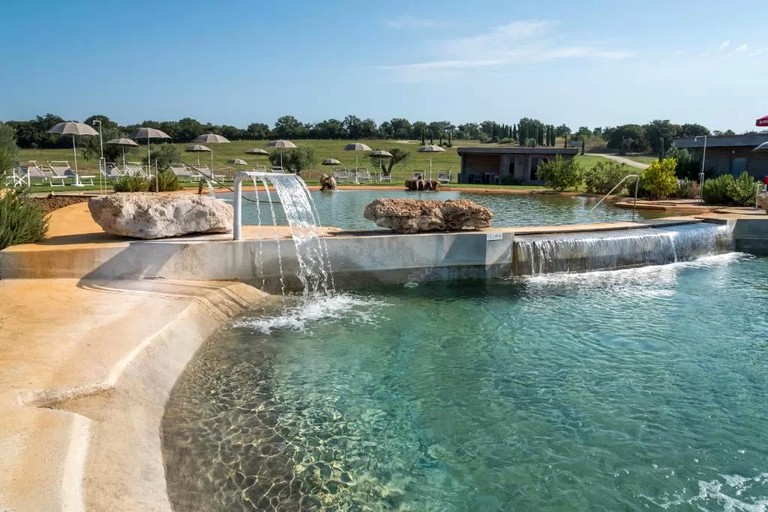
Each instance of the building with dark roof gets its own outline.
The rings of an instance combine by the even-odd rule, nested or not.
[[[768,133],[758,134],[727,136],[708,136],[706,140],[705,171],[710,175],[719,175],[729,173],[737,177],[746,169],[752,176],[761,180],[768,175],[768,151],[753,151],[757,146],[768,141]],[[675,146],[690,151],[694,161],[701,162],[705,143],[704,137],[698,137],[697,139],[691,138],[674,139]]]
[[[513,184],[532,184],[537,185],[542,183],[536,172],[540,164],[553,160],[558,156],[570,160],[579,153],[579,149],[567,148],[541,147],[530,148],[526,147],[460,147],[456,149],[461,159],[461,168],[458,178],[458,183]]]

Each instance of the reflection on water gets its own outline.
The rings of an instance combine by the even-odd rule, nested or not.
[[[353,230],[364,230],[379,229],[374,223],[363,218],[364,207],[374,200],[381,197],[436,200],[459,199],[469,199],[491,209],[494,214],[492,225],[497,227],[518,226],[574,224],[596,222],[632,221],[632,211],[601,204],[593,214],[589,212],[598,199],[582,197],[570,197],[544,194],[522,195],[483,194],[463,192],[414,192],[383,190],[358,190],[360,191],[311,192],[312,197],[319,213],[321,225]],[[257,224],[272,225],[273,219],[269,204],[264,202],[263,196],[259,212],[254,203],[245,201],[243,205],[243,224]],[[657,211],[638,211],[635,219],[653,218],[665,214]],[[274,213],[279,226],[288,224],[279,206]],[[231,198],[231,194],[221,196]]]
[[[691,263],[576,275],[550,275],[506,282],[448,283],[378,289],[375,295],[339,295],[329,304],[248,315],[210,341],[198,354],[177,385],[168,404],[163,430],[169,494],[177,510],[406,510],[465,511],[490,510],[766,510],[768,506],[768,340],[768,260],[729,255],[708,258]]]

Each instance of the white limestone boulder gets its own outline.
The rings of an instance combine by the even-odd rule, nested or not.
[[[232,232],[233,216],[233,207],[224,201],[206,196],[185,194],[128,193],[118,193],[91,198],[87,203],[93,220],[103,228],[106,233],[122,236],[143,239],[155,239],[173,237],[194,233],[228,233]]]
[[[481,229],[489,227],[493,214],[489,209],[469,200],[448,200],[444,201],[432,200],[397,199],[377,199],[365,207],[364,214],[365,218],[374,222],[380,227],[388,228],[397,233],[412,233],[436,231],[459,231],[465,229]]]
[[[768,213],[768,192],[763,192],[758,195],[758,205],[761,207]]]

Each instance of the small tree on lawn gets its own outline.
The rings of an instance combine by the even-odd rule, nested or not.
[[[315,164],[315,155],[314,151],[311,147],[303,146],[301,147],[293,148],[283,151],[282,158],[282,165],[285,171],[299,175],[303,171],[310,169]],[[274,166],[279,166],[281,162],[280,151],[273,151],[269,156],[270,163]]]
[[[643,171],[641,178],[641,187],[649,192],[652,199],[665,199],[676,192],[678,187],[678,183],[675,173],[677,163],[674,158],[667,158],[662,160],[658,160],[651,163],[648,168]]]
[[[387,151],[393,156],[382,161],[382,171],[385,176],[391,176],[394,166],[406,162],[410,155],[410,153],[400,148],[392,148]],[[372,165],[378,168],[380,163],[380,158],[376,156],[369,156]]]
[[[577,188],[582,184],[584,173],[580,165],[573,160],[567,160],[558,155],[555,159],[539,165],[537,173],[547,187],[557,191],[563,191],[570,188]]]

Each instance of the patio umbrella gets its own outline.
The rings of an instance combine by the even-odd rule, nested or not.
[[[242,159],[237,158],[235,159],[230,159],[229,162],[230,163],[234,165],[247,165],[247,163],[246,161]]]
[[[229,139],[217,134],[209,133],[207,134],[203,134],[198,136],[194,138],[192,142],[204,144],[219,143],[230,143]],[[213,171],[213,152],[214,151],[210,150],[211,154],[211,171]]]
[[[355,164],[355,168],[357,171],[358,163],[358,151],[371,151],[371,148],[365,144],[361,143],[351,143],[346,145],[343,149],[346,151],[354,151],[356,159]]]
[[[445,152],[445,149],[440,146],[431,144],[432,145],[428,145],[422,146],[418,149],[418,152],[436,153],[437,152]],[[429,177],[430,182],[432,178],[432,156],[430,155],[429,160],[430,166]]]
[[[72,141],[75,167],[74,171],[75,175],[75,186],[83,186],[79,179],[77,160],[75,136],[78,135],[98,135],[98,132],[88,125],[83,123],[75,122],[63,122],[55,125],[47,132],[50,133],[65,135],[72,135]]]
[[[132,140],[128,138],[119,138],[117,139],[113,139],[106,142],[106,144],[117,145],[122,147],[123,167],[125,167],[125,147],[139,147],[139,144]]]
[[[263,155],[267,155],[269,154],[266,150],[259,148],[253,148],[248,150],[247,151],[246,149],[245,154]]]
[[[756,120],[756,126],[761,127],[768,127],[768,115],[765,116]]]
[[[151,139],[170,139],[171,137],[161,130],[147,127],[140,127],[133,131],[128,137],[132,139],[147,139],[148,166],[151,175],[151,165],[150,142]]]
[[[762,143],[752,150],[752,151],[757,152],[768,151],[768,141],[767,141],[763,143]]]
[[[323,159],[322,165],[328,166],[339,165],[342,163],[338,160],[333,158],[329,158],[324,160]]]
[[[190,152],[194,152],[198,153],[198,165],[200,165],[200,162],[199,153],[204,152],[212,152],[212,150],[206,146],[199,144],[195,144],[197,145],[190,146],[185,149],[185,151]]]
[[[383,150],[375,150],[371,152],[371,156],[378,156],[379,158],[379,177],[381,176],[382,170],[382,164],[383,158],[391,158],[393,155],[387,151]]]
[[[279,139],[277,140],[271,141],[266,144],[267,147],[274,147],[280,149],[280,167],[283,168],[283,149],[288,148],[296,148],[296,145],[290,141],[286,140]]]

